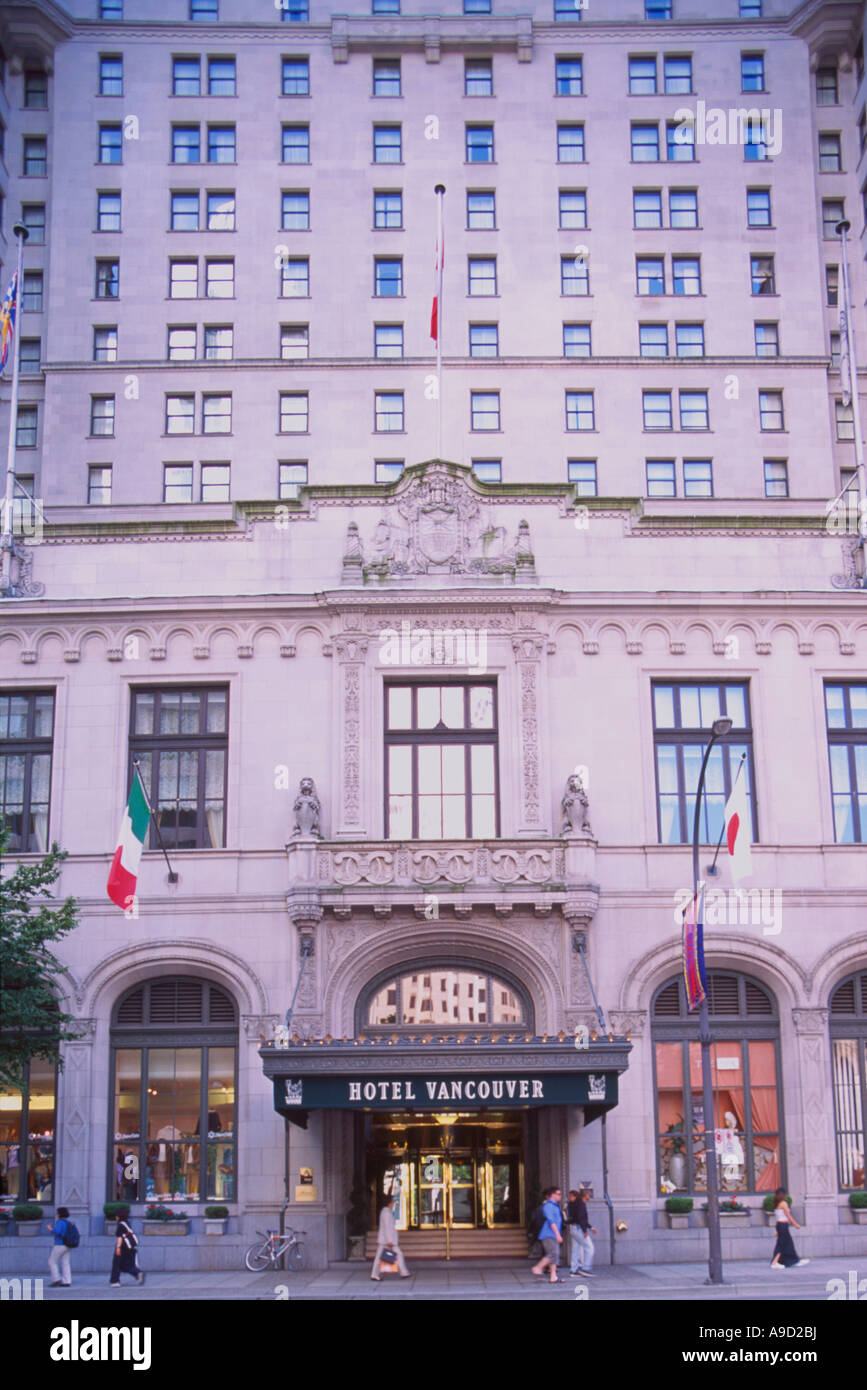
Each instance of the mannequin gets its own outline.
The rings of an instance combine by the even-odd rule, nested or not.
[[[154,1162],[154,1172],[155,1192],[157,1197],[168,1195],[171,1190],[174,1167],[174,1152],[169,1141],[180,1139],[180,1132],[172,1125],[165,1125],[157,1132],[156,1137],[160,1142]]]

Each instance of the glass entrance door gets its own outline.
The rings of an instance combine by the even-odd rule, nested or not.
[[[444,1227],[476,1227],[476,1164],[470,1155],[448,1155],[438,1152],[420,1155],[419,1164],[419,1200],[418,1207],[420,1229],[434,1229]]]

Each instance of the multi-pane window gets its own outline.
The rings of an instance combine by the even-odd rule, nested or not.
[[[115,96],[123,94],[123,60],[121,55],[99,55],[99,94],[103,96]]]
[[[284,59],[282,65],[282,96],[308,96],[310,91],[309,70],[309,58],[294,58],[292,59]]]
[[[100,0],[99,13],[101,19],[116,20],[122,20],[123,16],[123,0]]]
[[[757,255],[750,258],[751,291],[752,295],[772,295],[776,294],[774,257],[769,255]]]
[[[454,968],[440,958],[423,968],[431,973],[398,975],[377,986],[368,1003],[367,1027],[404,1026],[499,1025],[524,1023],[524,1003],[506,981],[479,972]],[[423,980],[423,987],[419,989],[419,980]]]
[[[110,505],[111,499],[112,469],[111,465],[93,465],[88,467],[88,480],[87,501],[88,505]]]
[[[698,213],[698,196],[696,190],[684,189],[670,189],[669,194],[669,222],[671,228],[697,228],[699,224]]]
[[[495,459],[472,459],[471,464],[473,472],[478,480],[487,483],[497,483],[502,481],[502,461]]]
[[[581,57],[573,57],[569,58],[555,58],[555,88],[557,96],[570,95],[581,95],[583,91],[583,66]]]
[[[305,257],[281,260],[281,297],[309,297],[310,290],[309,271],[309,259]]]
[[[641,357],[666,357],[668,353],[668,329],[665,323],[657,324],[639,323],[639,352]]]
[[[215,57],[208,59],[208,95],[231,96],[236,96],[236,66],[234,58]]]
[[[755,91],[761,91],[765,90],[764,55],[760,53],[743,53],[741,57],[741,88],[742,92]]]
[[[121,196],[120,192],[97,193],[97,231],[121,231]]]
[[[206,258],[205,269],[206,296],[212,298],[230,298],[234,296],[234,260]]]
[[[391,59],[373,58],[373,95],[383,97],[401,97],[401,66],[400,59]]]
[[[0,824],[9,836],[7,851],[12,853],[47,852],[48,836],[54,714],[54,696],[52,692],[0,691]]]
[[[841,367],[842,345],[841,333],[832,331],[829,335],[829,346],[830,368],[834,371],[840,371]]]
[[[683,496],[689,498],[709,498],[713,496],[712,461],[705,459],[683,459]]]
[[[633,193],[633,215],[635,228],[642,229],[650,229],[661,228],[663,224],[662,195],[661,190],[641,190],[635,189]]]
[[[689,94],[692,90],[692,59],[688,56],[675,55],[671,56],[666,55],[664,59],[664,89],[667,94]]]
[[[188,260],[174,260],[170,262],[170,274],[169,297],[174,299],[185,298],[195,298],[198,294],[198,262],[195,258]]]
[[[466,161],[470,163],[483,162],[494,163],[494,131],[493,126],[486,126],[466,125]]]
[[[817,68],[816,75],[816,104],[821,106],[838,104],[838,76],[836,67],[825,67]]]
[[[25,137],[23,141],[23,175],[28,176],[41,177],[47,174],[47,140],[43,137]]]
[[[22,279],[22,299],[21,306],[23,311],[38,312],[43,309],[43,271],[24,271]]]
[[[402,259],[386,259],[376,258],[374,262],[374,294],[378,297],[399,297],[403,295],[402,265]]]
[[[190,19],[194,21],[216,21],[218,18],[218,0],[190,0]]]
[[[867,843],[867,683],[825,682],[825,702],[836,843]]]
[[[117,361],[118,338],[116,326],[93,327],[93,362],[113,362]]]
[[[749,19],[762,17],[762,0],[739,0],[739,17]]]
[[[230,498],[230,465],[226,463],[203,463],[201,467],[200,488],[200,501],[205,502],[228,502]]]
[[[495,837],[498,833],[497,747],[498,743],[496,685],[482,682],[444,685],[389,685],[386,689],[385,735],[387,838],[432,840]],[[457,649],[460,638],[431,633],[431,662],[460,659],[472,663],[472,652],[445,651],[446,643]]]
[[[676,496],[676,472],[674,459],[647,459],[646,464],[646,488],[648,498],[672,498]]]
[[[696,257],[672,257],[672,268],[673,290],[675,295],[693,296],[701,294],[700,260]]]
[[[281,155],[283,163],[306,164],[310,163],[310,136],[309,125],[283,125],[281,129]]]
[[[554,21],[578,22],[581,18],[581,8],[586,0],[554,0]]]
[[[476,431],[498,431],[500,427],[500,392],[471,392],[471,430]]]
[[[665,291],[665,273],[663,257],[637,257],[636,265],[637,295],[642,296],[664,295]]]
[[[497,290],[496,258],[468,257],[468,295],[473,296],[496,296]]]
[[[199,196],[198,192],[171,193],[170,220],[171,230],[176,231],[199,230]]]
[[[760,428],[764,431],[784,431],[783,394],[781,390],[759,390],[759,402]]]
[[[204,351],[203,355],[205,360],[231,360],[233,353],[233,328],[229,326],[204,326]]]
[[[39,374],[41,367],[41,340],[37,338],[21,339],[20,345],[19,368],[21,373],[27,375]]]
[[[11,1087],[0,1091],[0,1105],[3,1117],[0,1127],[0,1198],[5,1204],[23,1202],[54,1204],[56,1091],[57,1079],[55,1061],[32,1056],[23,1066],[22,1089]],[[12,1030],[15,1025],[14,976],[9,972],[5,997],[9,1008],[3,1023]],[[46,1009],[55,1009],[56,1005],[50,997],[46,998]]]
[[[747,223],[749,227],[768,227],[772,225],[771,210],[771,198],[770,189],[764,188],[747,189]]]
[[[695,128],[693,124],[668,122],[666,128],[666,141],[667,161],[672,162],[695,162]]]
[[[309,21],[309,5],[308,0],[280,0],[280,17],[282,22],[304,23]]]
[[[490,324],[469,324],[469,356],[474,357],[496,357],[499,351],[498,338],[498,326],[495,322]]]
[[[230,394],[222,395],[204,395],[202,402],[202,434],[223,434],[231,432],[232,422],[232,398]]]
[[[38,435],[38,407],[34,405],[20,405],[17,410],[15,443],[17,448],[36,448]]]
[[[597,464],[596,459],[568,459],[567,464],[567,472],[568,480],[574,484],[577,496],[594,496],[598,495]]]
[[[646,390],[642,392],[643,416],[644,430],[671,430],[673,425],[672,406],[672,395],[670,391],[656,391]]]
[[[403,354],[403,324],[374,324],[374,356],[378,358],[401,358]]]
[[[193,435],[195,428],[195,397],[192,393],[183,395],[166,395],[166,434],[173,435]]]
[[[589,266],[586,258],[573,256],[561,256],[561,294],[571,296],[589,296]]]
[[[842,157],[841,138],[839,133],[823,132],[818,136],[819,162],[819,171],[824,172],[840,172],[842,168]]]
[[[402,229],[403,197],[400,191],[392,192],[374,192],[374,227],[378,229]]]
[[[95,285],[95,297],[99,299],[104,298],[119,298],[119,261],[115,259],[109,260],[98,260],[96,264]]]
[[[822,218],[822,234],[824,239],[837,239],[839,235],[837,231],[837,224],[845,219],[845,202],[841,199],[823,199],[821,204]]]
[[[400,14],[400,0],[371,0],[371,10],[373,14]]]
[[[768,144],[768,131],[762,120],[749,119],[746,124],[744,135],[744,157],[746,161],[754,162],[767,160],[770,156]]]
[[[374,460],[374,481],[378,484],[390,484],[396,482],[403,472],[404,460]]]
[[[285,324],[280,326],[280,356],[282,360],[306,360],[309,355],[309,324]]]
[[[492,59],[466,58],[464,69],[464,90],[466,96],[488,96],[493,95],[493,84]]]
[[[375,432],[401,432],[405,429],[404,396],[403,392],[375,392]]]
[[[495,192],[467,191],[467,228],[471,230],[491,230],[496,228]]]
[[[300,494],[300,488],[307,485],[308,479],[308,466],[306,462],[300,461],[281,461],[278,466],[278,499],[283,500],[297,499]]]
[[[111,395],[91,397],[90,426],[90,435],[97,437],[109,437],[114,435],[115,429],[115,397]]]
[[[680,429],[685,430],[693,430],[698,429],[705,430],[709,428],[708,391],[690,391],[680,390],[679,397]]]
[[[691,844],[699,771],[713,722],[722,716],[732,720],[732,731],[713,747],[708,763],[699,821],[700,844],[717,844],[723,828],[723,811],[744,753],[743,771],[752,827],[751,839],[755,840],[755,814],[752,793],[752,742],[747,683],[695,682],[652,684],[659,840],[663,844]]]
[[[865,1157],[867,1150],[867,972],[859,972],[840,983],[831,995],[829,1012],[837,1162],[839,1187],[844,1191],[867,1188]]]
[[[676,357],[703,357],[705,353],[704,332],[704,325],[700,323],[675,323],[675,341]]]
[[[234,125],[208,125],[208,163],[234,163],[236,159],[236,130]]]
[[[46,212],[45,203],[22,204],[22,222],[29,232],[28,240],[30,245],[45,244]]]
[[[282,192],[281,205],[281,229],[297,231],[310,229],[310,196],[308,191]]]
[[[228,727],[228,689],[224,687],[136,690],[132,696],[130,739],[130,781],[137,761],[164,844],[171,849],[224,847],[225,841],[225,812]],[[154,826],[150,826],[149,848],[159,847]]]
[[[167,503],[184,503],[193,501],[193,464],[165,464],[163,470],[163,501]]]
[[[167,344],[167,360],[195,360],[196,354],[196,340],[197,336],[195,326],[168,327]]]
[[[561,125],[557,126],[557,154],[558,162],[583,162],[585,158],[585,141],[583,124],[577,125]]]
[[[381,164],[400,164],[402,160],[402,131],[400,126],[373,126],[373,162]]]
[[[230,231],[235,229],[235,192],[227,191],[225,192],[210,192],[206,193],[207,219],[207,229],[214,231]]]
[[[201,144],[201,134],[199,125],[174,125],[172,129],[172,162],[176,164],[195,163],[200,162]]]
[[[294,392],[292,393],[280,393],[279,402],[279,433],[306,433],[309,429],[309,397],[307,392]]]
[[[768,498],[788,497],[788,468],[787,461],[783,459],[764,459],[763,464],[764,486],[764,495]]]
[[[575,391],[567,390],[565,394],[566,416],[566,431],[595,431],[595,400],[593,391]]]
[[[634,95],[653,94],[657,92],[657,67],[656,58],[651,55],[631,57],[628,60],[628,71],[629,93]]]
[[[645,18],[650,21],[665,21],[672,19],[672,0],[645,0]]]
[[[591,323],[563,323],[563,357],[588,357],[592,356],[591,337]]]
[[[201,92],[201,63],[199,57],[183,57],[173,59],[173,69],[172,90],[174,96],[198,96]]]
[[[655,162],[659,160],[659,133],[658,124],[641,124],[633,123],[631,127],[631,157],[633,162]]]
[[[824,269],[825,279],[826,303],[830,307],[836,307],[838,303],[839,287],[839,265],[826,265]]]
[[[560,189],[558,196],[559,225],[560,229],[585,229],[587,225],[587,195],[585,190],[572,190]]]
[[[841,398],[834,401],[835,415],[836,437],[838,441],[851,441],[855,439],[853,409],[851,401],[846,404]]]

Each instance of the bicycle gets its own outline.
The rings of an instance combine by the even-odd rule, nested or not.
[[[252,1272],[261,1272],[270,1267],[274,1270],[281,1255],[286,1254],[289,1268],[294,1271],[305,1269],[307,1257],[306,1247],[297,1237],[306,1235],[306,1231],[297,1231],[290,1228],[282,1236],[277,1230],[256,1231],[263,1238],[262,1242],[253,1243],[248,1249],[245,1256],[245,1267]]]

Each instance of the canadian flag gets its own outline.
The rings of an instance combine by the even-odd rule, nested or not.
[[[745,781],[740,769],[724,811],[726,840],[731,861],[732,878],[737,881],[752,874],[751,853],[751,820]]]

